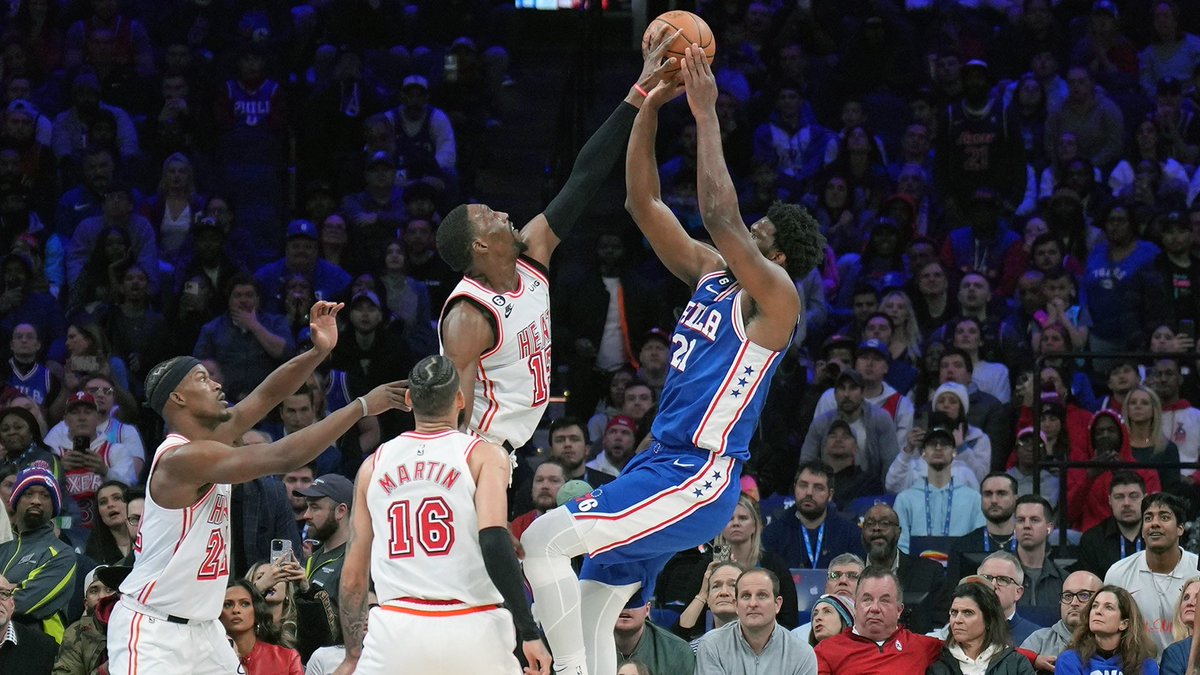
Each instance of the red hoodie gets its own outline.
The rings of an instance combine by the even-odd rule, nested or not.
[[[1090,529],[1112,515],[1108,500],[1112,471],[1108,469],[1093,479],[1088,476],[1088,469],[1079,468],[1067,470],[1068,494],[1068,513],[1072,528],[1082,531]],[[1123,437],[1119,454],[1120,461],[1131,462],[1136,461],[1132,455],[1128,428],[1119,414],[1110,410],[1101,410],[1093,416],[1086,438],[1086,443],[1073,442],[1069,459],[1073,461],[1089,461],[1097,455],[1092,444],[1092,429],[1100,416],[1107,416],[1116,421]],[[1146,484],[1146,493],[1150,494],[1162,490],[1157,471],[1150,469],[1136,469]]]

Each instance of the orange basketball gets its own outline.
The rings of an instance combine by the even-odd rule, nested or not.
[[[692,44],[697,44],[704,50],[708,63],[712,62],[716,52],[716,42],[711,28],[699,15],[683,10],[673,10],[661,14],[652,21],[644,33],[642,43],[643,56],[648,53],[652,39],[662,32],[669,35],[677,31],[683,31],[667,48],[663,55],[664,59],[673,57],[681,60],[685,55],[685,49]],[[679,69],[678,60],[675,67],[667,69],[667,73],[674,73]]]

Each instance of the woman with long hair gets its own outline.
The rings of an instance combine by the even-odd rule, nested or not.
[[[1120,673],[1124,675],[1158,675],[1158,667],[1154,659],[1155,649],[1154,644],[1147,634],[1142,616],[1136,603],[1128,591],[1118,586],[1105,585],[1091,599],[1081,613],[1085,620],[1076,630],[1067,650],[1060,655],[1055,666],[1055,675],[1087,675],[1094,672]]]
[[[117,384],[128,391],[128,370],[124,361],[113,355],[108,337],[104,330],[89,317],[81,317],[70,322],[67,327],[65,343],[67,362],[63,364],[68,373],[74,370],[72,366],[72,357],[85,357],[77,362],[87,367],[87,371],[81,370],[75,372],[97,372],[113,378]],[[70,378],[64,377],[65,390],[70,388]]]
[[[305,660],[320,646],[335,643],[338,637],[339,629],[337,611],[326,590],[310,584],[304,570],[294,558],[284,557],[275,563],[259,562],[251,566],[245,577],[263,597],[273,624],[279,631],[280,636],[278,644],[298,651]]]
[[[1033,675],[1034,670],[1028,658],[1014,649],[1008,624],[995,591],[984,583],[969,582],[961,584],[954,590],[949,615],[949,632],[940,656],[926,671],[927,675],[963,675],[967,673],[986,673],[990,675]]]
[[[743,493],[739,498],[733,514],[725,529],[714,540],[713,551],[728,551],[728,559],[738,563],[746,569],[761,568],[768,569],[781,579],[791,578],[790,570],[787,564],[778,554],[763,549],[762,538],[765,525],[757,504]],[[781,584],[782,606],[777,616],[777,622],[790,630],[798,625],[798,603],[794,585]]]
[[[92,529],[85,547],[85,553],[99,564],[104,565],[117,564],[130,553],[132,541],[127,524],[126,494],[130,487],[118,480],[106,480],[96,492],[95,510]]]
[[[190,159],[182,153],[176,151],[162,161],[160,178],[155,195],[148,199],[143,210],[143,215],[155,229],[160,258],[177,264],[188,251],[187,245],[193,224],[204,212],[205,200],[197,193],[194,168]]]
[[[922,338],[920,327],[913,309],[913,304],[907,293],[899,288],[885,293],[880,302],[879,309],[891,318],[894,328],[889,348],[893,362],[897,359],[903,359],[916,366],[921,355],[920,345]]]
[[[1129,140],[1126,155],[1114,168],[1108,179],[1108,184],[1114,196],[1132,195],[1136,179],[1136,168],[1141,161],[1151,161],[1160,168],[1163,183],[1173,183],[1172,190],[1186,192],[1189,181],[1187,170],[1173,155],[1176,150],[1161,134],[1153,114],[1149,114],[1138,124]]]
[[[1194,624],[1198,599],[1200,599],[1200,576],[1193,576],[1185,581],[1177,603],[1172,624],[1172,634],[1176,641],[1164,650],[1160,659],[1160,667],[1162,675],[1184,675],[1192,646]]]
[[[120,277],[127,265],[135,260],[132,241],[129,235],[125,230],[115,227],[105,227],[97,236],[94,246],[80,275],[71,285],[67,306],[68,315],[83,312],[96,313],[101,309],[117,302],[117,293],[120,286]]]
[[[820,223],[822,233],[826,235],[829,244],[834,251],[848,251],[857,249],[862,243],[864,232],[859,222],[858,214],[850,200],[850,189],[847,179],[841,174],[835,172],[827,175],[820,183],[819,197],[815,195],[810,197],[811,202],[807,205],[814,218]]]
[[[923,335],[928,335],[936,328],[958,313],[959,308],[955,294],[950,292],[950,273],[943,263],[935,260],[925,264],[915,271],[914,285],[916,291],[911,297],[917,320]]]
[[[248,570],[245,578],[254,584],[255,588],[262,596],[269,611],[269,617],[273,625],[279,632],[278,644],[293,649],[297,647],[298,616],[296,604],[296,589],[294,583],[286,579],[286,572],[281,565],[264,562],[254,563]]]
[[[228,584],[220,620],[237,653],[241,665],[247,675],[304,675],[299,652],[279,645],[279,630],[272,621],[270,610],[262,596],[250,581],[243,579],[231,579]]]
[[[983,338],[981,322],[973,317],[962,317],[947,331],[952,337],[953,346],[964,351],[970,356],[973,367],[972,382],[981,390],[995,397],[1002,403],[1007,404],[1011,398],[1011,389],[1008,368],[1005,364],[987,361],[982,358]]]
[[[408,275],[406,254],[403,242],[398,239],[389,243],[384,252],[378,280],[386,292],[386,308],[391,315],[394,328],[398,328],[416,359],[437,352],[439,339],[431,324],[432,311],[429,293],[426,285]]]
[[[1150,466],[1158,464],[1178,464],[1180,460],[1178,447],[1164,435],[1162,427],[1162,406],[1158,395],[1147,386],[1140,384],[1131,389],[1126,395],[1122,405],[1122,411],[1129,427],[1131,451],[1134,459],[1143,464]],[[1161,467],[1157,469],[1163,489],[1177,493],[1182,483],[1179,467]]]
[[[59,459],[43,441],[44,434],[40,430],[39,423],[33,413],[26,409],[10,402],[9,407],[0,410],[0,445],[3,449],[3,456],[0,460],[0,467],[11,467],[18,471],[32,467],[50,470],[60,482],[63,478],[62,468]]]

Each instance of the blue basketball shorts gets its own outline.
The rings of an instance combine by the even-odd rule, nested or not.
[[[727,526],[740,495],[741,461],[693,447],[671,448],[656,441],[646,450],[633,457],[616,480],[564,504],[572,514],[576,530],[588,548],[589,556],[584,563],[580,578],[616,586],[641,582],[643,602],[651,597],[655,580],[669,559],[678,552],[710,541]]]

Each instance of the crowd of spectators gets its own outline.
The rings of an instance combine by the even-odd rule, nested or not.
[[[1195,610],[1200,421],[1196,326],[1200,296],[1200,7],[1171,0],[860,0],[709,0],[697,8],[716,33],[721,135],[747,223],[779,199],[807,206],[829,241],[825,264],[796,282],[806,313],[769,393],[734,517],[713,545],[678,553],[659,581],[654,601],[621,614],[616,643],[636,673],[688,672],[694,653],[697,673],[736,672],[739,658],[807,674],[915,665],[945,673],[1036,670],[1105,668],[1101,661],[1162,658],[1164,672],[1181,672]],[[436,318],[457,277],[435,252],[440,212],[480,194],[479,175],[490,164],[497,103],[510,90],[512,3],[495,0],[13,0],[0,9],[0,333],[1,542],[0,615],[11,639],[0,642],[0,663],[42,664],[40,633],[61,642],[58,673],[91,673],[102,663],[105,620],[137,536],[145,477],[164,431],[139,406],[145,372],[162,358],[188,353],[201,359],[235,402],[308,341],[306,311],[316,299],[345,300],[340,341],[328,364],[243,443],[256,444],[304,428],[438,349]],[[629,222],[579,235],[552,279],[556,385],[566,396],[565,414],[548,417],[545,448],[523,447],[510,503],[516,533],[570,494],[611,481],[642,445],[672,360],[671,330],[689,295],[646,251]],[[348,482],[365,454],[412,423],[401,414],[365,420],[307,467],[234,487],[231,585],[223,618],[248,672],[321,672],[321,653],[338,643],[337,584],[350,506]],[[664,200],[694,236],[704,237],[695,196],[696,136],[684,105],[664,108],[658,146]],[[810,608],[799,607],[792,569],[826,570],[825,594]],[[271,540],[289,541],[294,554],[271,560]],[[891,640],[864,662],[862,644]],[[929,538],[955,538],[930,558]]]

